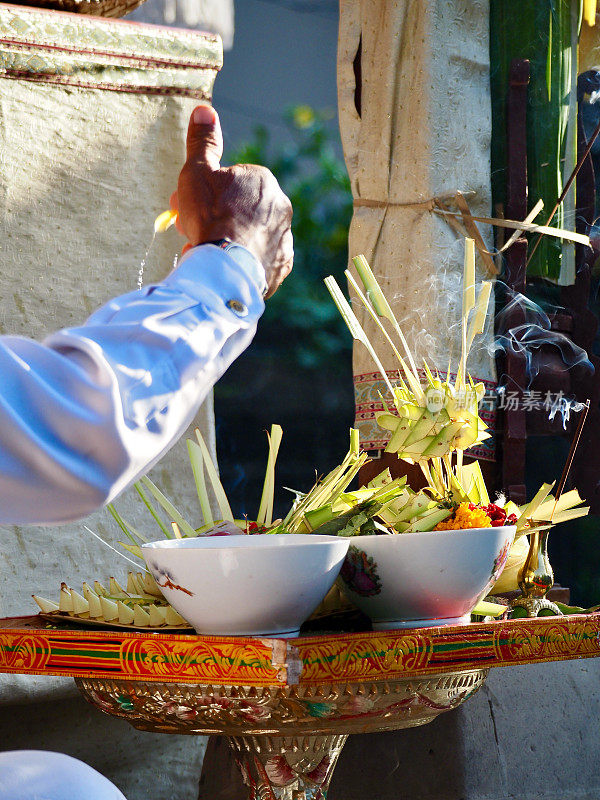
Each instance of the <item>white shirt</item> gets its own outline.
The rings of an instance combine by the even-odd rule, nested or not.
[[[0,524],[63,523],[86,515],[108,502],[157,462],[186,429],[211,387],[251,341],[264,308],[265,270],[246,249],[236,246],[227,252],[209,244],[190,249],[167,279],[111,301],[97,311],[79,328],[62,329],[41,343],[21,337],[0,336]]]

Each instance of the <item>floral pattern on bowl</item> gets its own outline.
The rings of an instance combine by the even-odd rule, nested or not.
[[[380,593],[381,589],[381,582],[377,570],[377,566],[374,558],[369,556],[361,550],[350,544],[346,558],[340,572],[340,576],[345,584],[354,592],[359,595],[366,597],[374,596]]]

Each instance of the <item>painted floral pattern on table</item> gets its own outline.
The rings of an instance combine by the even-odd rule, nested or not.
[[[377,570],[376,564],[373,558],[368,556],[362,551],[351,544],[339,575],[349,589],[359,595],[367,597],[378,595],[381,591],[381,582]]]

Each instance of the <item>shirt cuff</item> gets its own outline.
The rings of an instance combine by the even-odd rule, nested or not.
[[[255,256],[245,247],[232,241],[224,247],[220,247],[212,244],[202,244],[188,250],[184,256],[178,261],[178,268],[182,265],[189,259],[200,253],[208,248],[214,252],[225,253],[235,261],[243,270],[246,275],[258,287],[261,297],[265,295],[268,287],[267,285],[265,269]]]

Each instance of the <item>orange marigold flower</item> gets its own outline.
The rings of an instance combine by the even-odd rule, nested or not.
[[[452,516],[436,525],[434,529],[436,531],[461,529],[476,528],[486,528],[492,526],[490,518],[483,509],[474,507],[469,503],[461,503]]]

